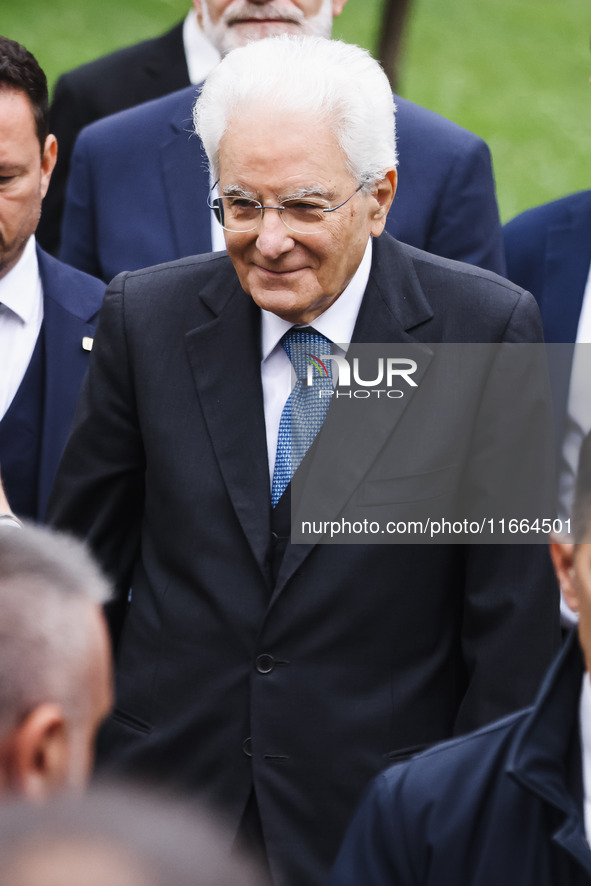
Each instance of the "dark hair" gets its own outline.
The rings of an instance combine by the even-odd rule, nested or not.
[[[33,55],[23,45],[0,35],[0,89],[14,89],[25,93],[29,99],[33,113],[38,137],[42,152],[49,132],[48,90],[46,76]]]
[[[591,432],[584,439],[580,452],[576,483],[575,500],[573,508],[573,535],[576,543],[582,543],[589,538],[591,530]]]

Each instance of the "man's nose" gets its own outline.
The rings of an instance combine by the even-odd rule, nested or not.
[[[260,253],[266,257],[272,259],[277,258],[286,252],[292,249],[294,245],[293,235],[280,218],[280,212],[274,209],[266,209],[259,224],[257,243],[257,247]]]

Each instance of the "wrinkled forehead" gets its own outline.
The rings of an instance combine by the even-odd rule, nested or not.
[[[250,182],[306,186],[317,182],[324,189],[335,186],[350,178],[347,162],[332,125],[320,116],[286,111],[273,112],[257,103],[233,112],[220,142],[219,159],[219,177],[222,184]]]

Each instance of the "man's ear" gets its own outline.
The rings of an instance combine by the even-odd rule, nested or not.
[[[574,554],[575,546],[573,542],[560,541],[554,537],[550,544],[550,552],[555,572],[565,601],[569,607],[574,612],[579,612],[579,602],[574,579]]]
[[[333,18],[338,17],[341,13],[347,1],[348,0],[332,0],[332,10]],[[194,3],[197,0],[193,0]]]
[[[60,705],[53,703],[43,703],[34,708],[20,724],[13,729],[2,746],[0,756],[6,784],[9,789],[31,801],[39,802],[66,785],[69,768],[69,747],[66,722]]]
[[[198,21],[200,28],[202,25],[202,0],[192,0],[192,2],[196,12]]]
[[[42,175],[41,180],[41,184],[42,198],[46,195],[49,185],[52,173],[56,164],[57,158],[57,140],[55,136],[51,134],[46,138],[42,155],[41,168]]]
[[[377,201],[377,205],[372,215],[372,223],[371,232],[374,237],[378,237],[384,229],[387,216],[395,195],[397,186],[397,172],[395,168],[388,170],[384,178],[374,186],[372,197]]]

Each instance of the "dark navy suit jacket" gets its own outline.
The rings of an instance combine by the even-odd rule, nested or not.
[[[574,342],[591,260],[591,190],[586,190],[526,211],[507,224],[504,229],[504,235],[508,278],[534,294],[540,308],[546,342]]]
[[[591,852],[585,836],[582,802],[581,754],[578,733],[578,707],[583,667],[579,646],[573,634],[550,673],[534,707],[470,735],[442,745],[388,770],[376,778],[351,824],[329,881],[329,886],[500,886],[571,886],[591,883]]]
[[[504,229],[504,237],[509,279],[531,292],[537,300],[541,312],[545,341],[551,343],[575,343],[576,336],[591,260],[591,190],[587,190],[526,211],[507,224]],[[553,393],[557,445],[560,452],[572,363],[572,348],[549,348],[548,353]]]
[[[79,135],[72,159],[62,233],[61,259],[107,281],[123,270],[132,270],[212,250],[210,213],[206,201],[209,188],[207,161],[199,140],[192,132],[192,106],[197,94],[194,86],[93,123]],[[481,139],[449,121],[402,98],[398,98],[399,189],[387,222],[387,230],[399,240],[439,255],[475,264],[502,274],[505,270],[502,241],[489,149]]]
[[[38,249],[39,269],[43,287],[44,307],[44,375],[45,379],[43,424],[41,430],[41,453],[38,483],[38,520],[43,518],[56,471],[67,439],[82,382],[88,366],[89,352],[83,348],[83,337],[93,337],[105,288],[100,281],[67,266]]]

